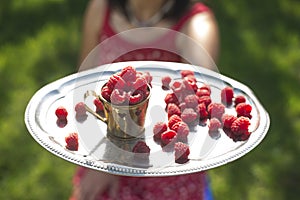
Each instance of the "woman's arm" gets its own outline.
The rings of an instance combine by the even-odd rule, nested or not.
[[[219,50],[219,35],[217,23],[214,16],[211,12],[204,12],[195,15],[191,18],[183,28],[182,32],[189,37],[183,39],[179,39],[179,48],[182,55],[186,60],[188,62],[192,64],[209,68],[215,70],[215,62],[217,62]],[[204,48],[210,57],[208,58],[203,50]]]

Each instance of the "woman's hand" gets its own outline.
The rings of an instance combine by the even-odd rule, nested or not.
[[[86,172],[80,181],[80,182],[75,185],[74,184],[73,197],[77,200],[94,200],[97,196],[101,194],[107,190],[110,196],[112,197],[116,196],[116,195],[118,188],[118,177],[116,176],[90,169],[87,169]]]

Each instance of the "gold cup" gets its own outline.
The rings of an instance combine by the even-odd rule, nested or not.
[[[87,106],[86,107],[88,111],[107,124],[107,137],[113,137],[119,139],[130,139],[137,138],[141,137],[144,133],[145,129],[144,127],[148,105],[151,93],[151,87],[148,85],[149,94],[146,99],[139,103],[134,105],[115,105],[109,102],[101,96],[101,92],[99,96],[93,91],[89,91],[85,94],[85,98],[92,95],[98,98],[103,103],[104,109],[104,118],[95,112]]]

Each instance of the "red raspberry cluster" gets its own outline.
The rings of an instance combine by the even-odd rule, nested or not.
[[[235,141],[241,141],[249,138],[250,134],[248,130],[248,126],[241,126],[242,131],[236,131],[237,127],[232,131],[231,125],[237,118],[244,117],[251,119],[251,112],[252,108],[251,105],[246,103],[246,98],[241,95],[235,95],[233,88],[229,86],[224,87],[221,91],[221,103],[212,102],[211,95],[211,89],[209,85],[205,84],[198,86],[193,72],[189,70],[181,70],[181,80],[173,81],[165,77],[162,80],[162,85],[166,88],[171,88],[171,93],[167,94],[164,100],[167,106],[166,109],[169,121],[168,125],[170,128],[170,123],[173,124],[181,120],[190,126],[198,125],[198,123],[202,124],[208,121],[208,127],[209,133],[216,133],[223,127],[224,131],[232,133],[233,132],[240,137],[235,137],[231,134],[227,134]],[[236,116],[228,116],[226,113],[226,107],[234,104],[236,112]],[[235,126],[242,124],[237,122]],[[248,137],[242,136],[241,132]],[[178,117],[173,117],[174,114]]]
[[[250,104],[246,103],[246,98],[242,95],[237,95],[232,97],[232,101],[230,102],[234,102],[235,109],[236,113],[236,116],[230,115],[224,115],[222,119],[224,132],[234,141],[244,141],[248,139],[250,137],[251,133],[249,132],[250,120],[252,117],[251,113],[252,109],[252,107]],[[231,87],[226,87],[229,88]]]
[[[149,95],[149,90],[148,85],[151,85],[152,77],[149,73],[145,73],[137,72],[136,69],[131,66],[127,66],[117,73],[112,75],[102,89],[101,92],[102,97],[109,102],[116,105],[134,105],[139,103],[146,99]]]
[[[169,76],[162,77],[162,87],[164,90],[171,89],[172,92],[167,94],[165,98],[166,107],[166,111],[168,115],[168,123],[159,122],[154,126],[153,131],[155,140],[161,143],[162,147],[171,147],[171,150],[175,150],[175,162],[180,163],[184,163],[188,161],[189,149],[187,142],[187,137],[190,131],[190,126],[198,125],[200,112],[199,108],[199,97],[200,96],[196,95],[198,88],[196,79],[193,71],[187,70],[181,70],[181,75],[182,79],[175,81],[171,84],[172,80]],[[208,115],[208,113],[203,113],[201,107],[200,107],[202,114]],[[206,87],[206,89],[210,91],[209,87]],[[206,105],[205,108],[206,111]]]
[[[153,128],[154,138],[155,141],[161,144],[162,148],[166,151],[170,151],[175,150],[175,162],[179,159],[178,163],[181,163],[189,161],[187,157],[189,153],[179,153],[182,152],[181,147],[175,148],[178,144],[179,143],[186,143],[187,141],[187,137],[189,133],[190,132],[189,127],[178,115],[173,115],[169,118],[168,123],[160,122],[156,123]],[[185,148],[189,149],[188,148],[188,145],[184,144]],[[178,156],[179,154],[183,156]]]
[[[163,147],[169,144],[172,146],[176,142],[180,141],[183,142],[187,142],[187,137],[189,133],[190,132],[189,127],[179,116],[175,115],[174,115],[169,119],[168,124],[163,122],[159,122],[154,125],[153,130],[154,138],[156,142],[160,142]]]
[[[251,133],[249,131],[250,120],[252,117],[251,113],[252,109],[251,105],[246,103],[246,98],[240,94],[235,96],[233,88],[229,86],[227,86],[221,90],[221,100],[222,104],[220,103],[212,103],[208,106],[208,110],[210,117],[210,123],[208,127],[210,132],[215,132],[222,128],[225,133],[234,141],[243,141],[249,138]],[[235,107],[236,115],[230,114],[225,114],[225,106],[229,106],[233,104],[233,101]],[[220,121],[218,123],[216,119]]]
[[[246,103],[246,98],[242,95],[234,95],[234,89],[228,86],[221,90],[221,97],[222,103],[226,105],[230,105],[234,102],[235,109],[236,113],[236,117],[235,115],[224,114],[222,117],[223,131],[234,141],[244,141],[248,139],[250,137],[251,133],[249,132],[250,120],[252,117],[251,113],[252,109],[252,107],[250,104]]]
[[[201,122],[205,122],[208,118],[214,117],[221,118],[221,117],[225,110],[225,106],[222,104],[218,104],[212,103],[211,96],[211,89],[209,85],[205,84],[198,86],[196,78],[193,71],[189,70],[181,70],[181,80],[170,81],[170,85],[171,92],[167,94],[164,100],[167,106],[167,111],[169,119],[174,114],[179,116],[184,122],[190,126],[194,126],[199,124]],[[164,82],[161,84],[164,85]]]
[[[224,131],[232,140],[236,142],[239,141],[243,141],[247,140],[250,136],[251,134],[248,129],[250,125],[250,119],[247,117],[242,116],[238,117],[237,117],[230,115],[224,115],[222,119],[223,125],[223,129]]]

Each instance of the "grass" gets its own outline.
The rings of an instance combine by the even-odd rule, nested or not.
[[[220,27],[221,43],[221,52],[218,64],[220,72],[250,86],[270,114],[271,122],[270,131],[262,143],[249,154],[238,160],[227,165],[209,171],[215,199],[297,199],[300,195],[298,188],[300,180],[300,173],[297,167],[300,163],[299,157],[300,149],[300,31],[300,2],[292,0],[238,1],[222,0],[224,1],[208,1],[214,11]],[[0,199],[52,199],[68,199],[71,189],[71,178],[76,166],[52,155],[34,142],[25,127],[23,118],[25,108],[29,100],[36,90],[48,83],[76,71],[80,41],[80,31],[82,17],[87,1],[55,0],[40,1],[34,0],[13,1],[3,0],[0,7],[0,139]]]

